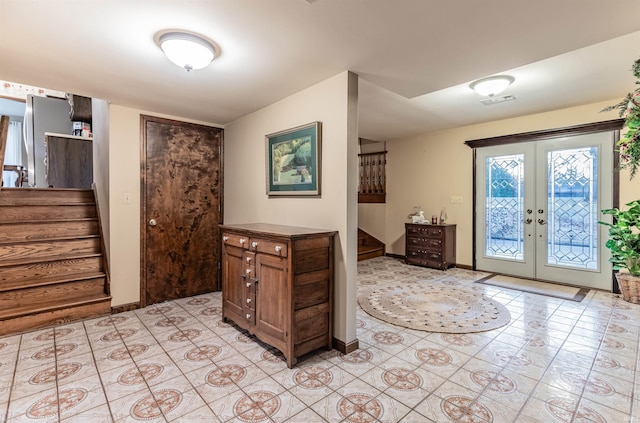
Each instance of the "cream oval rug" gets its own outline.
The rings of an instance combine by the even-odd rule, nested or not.
[[[449,333],[463,333],[480,332],[495,329],[506,325],[510,320],[510,313],[504,306],[474,290],[442,284],[434,283],[409,282],[401,285],[386,285],[362,290],[358,296],[358,302],[364,311],[380,320],[400,326],[423,331]]]

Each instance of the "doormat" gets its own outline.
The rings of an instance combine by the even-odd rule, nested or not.
[[[509,312],[504,306],[473,289],[456,287],[444,284],[416,280],[412,281],[400,281],[390,284],[362,290],[358,296],[358,302],[362,309],[372,316],[389,323],[400,326],[423,331],[445,333],[469,333],[487,331],[501,327],[509,323],[511,317]]]
[[[503,275],[494,274],[482,279],[475,281],[478,283],[505,288],[562,299],[578,302],[582,301],[590,291],[591,289],[537,281],[528,279],[512,277]]]

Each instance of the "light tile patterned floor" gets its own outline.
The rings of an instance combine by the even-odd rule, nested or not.
[[[640,382],[638,364],[640,307],[622,301],[616,295],[593,291],[580,303],[472,283],[487,274],[456,269],[445,272],[408,266],[392,258],[377,258],[358,264],[358,286],[369,286],[395,280],[432,280],[476,288],[506,306],[513,317],[509,325],[489,332],[457,335],[421,332],[393,326],[371,317],[359,310],[357,324],[360,349],[346,356],[321,350],[302,359],[294,369],[287,369],[279,353],[220,320],[220,292],[178,300],[104,318],[83,321],[0,339],[0,422],[166,422],[363,422],[577,422],[640,423]]]

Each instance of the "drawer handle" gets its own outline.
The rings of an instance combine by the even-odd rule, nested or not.
[[[245,239],[241,238],[239,241],[240,244],[245,244],[246,240],[245,242]]]
[[[251,317],[251,315],[250,314],[246,314],[246,318],[248,321]]]
[[[225,242],[230,238],[228,236],[223,236],[223,242]]]
[[[276,252],[280,252],[282,249],[282,247],[278,245],[276,247],[275,245],[275,250]]]
[[[251,299],[249,298],[247,298],[246,301],[247,304],[250,304],[251,303]]]
[[[254,242],[256,241],[252,242],[251,246],[253,247],[251,248],[257,248],[258,244],[258,242]]]
[[[251,284],[252,283],[248,282],[246,283],[246,287],[250,288]]]
[[[246,274],[250,274],[251,273],[251,269],[246,269],[245,273],[246,271]]]
[[[249,262],[251,261],[251,257],[246,257],[246,261]]]

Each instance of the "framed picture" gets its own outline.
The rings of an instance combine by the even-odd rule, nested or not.
[[[266,190],[268,196],[320,196],[321,140],[321,122],[314,122],[309,124],[267,135],[266,140],[266,161],[267,183]]]

